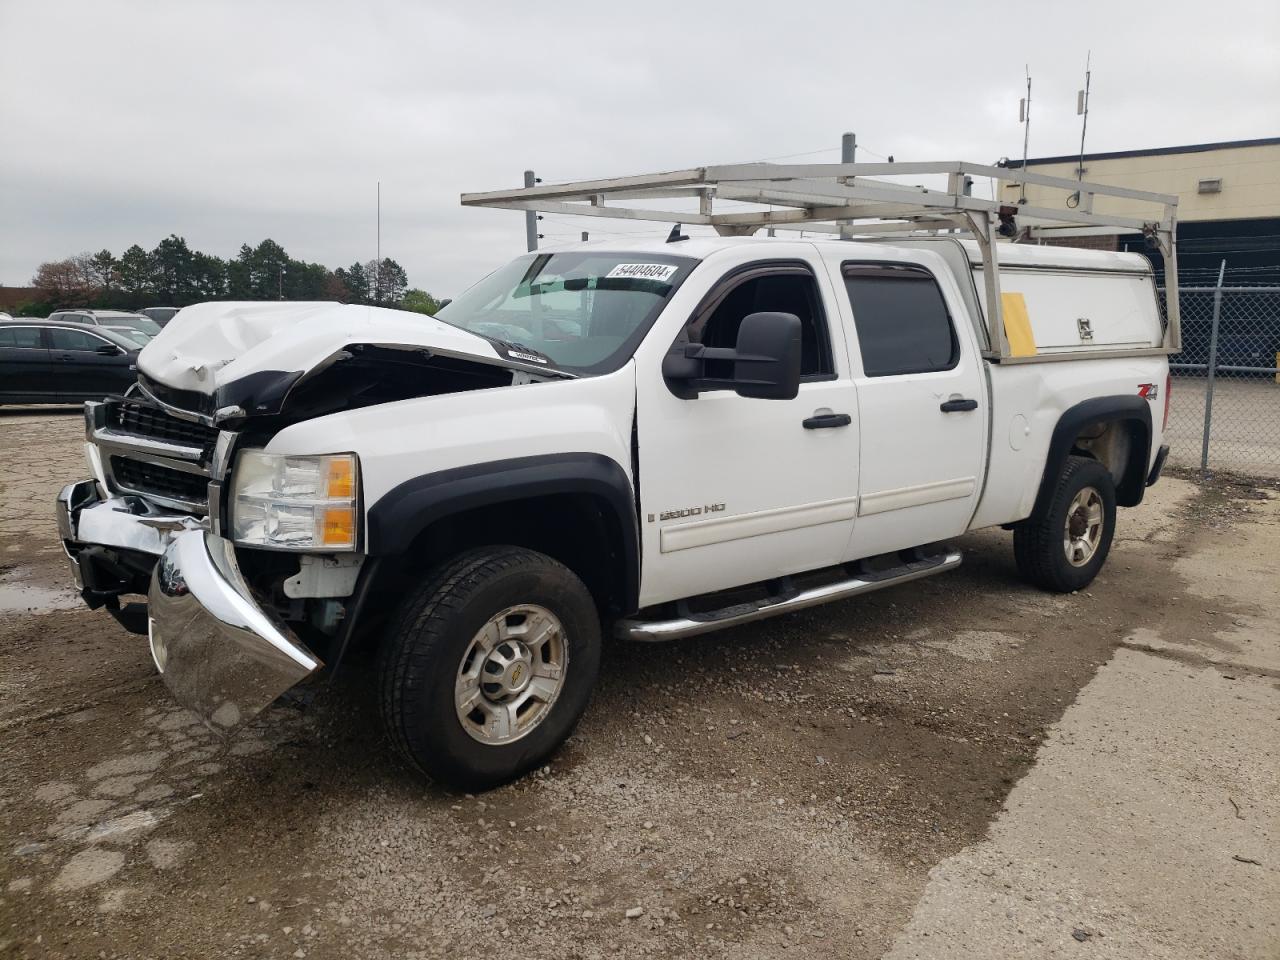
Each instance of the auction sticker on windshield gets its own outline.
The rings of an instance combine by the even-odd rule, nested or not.
[[[678,269],[677,265],[654,263],[622,263],[612,268],[605,279],[618,278],[627,278],[648,279],[660,281],[667,281]]]

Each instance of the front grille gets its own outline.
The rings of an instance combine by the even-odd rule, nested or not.
[[[110,461],[112,474],[119,485],[144,496],[150,494],[200,505],[206,503],[208,479],[203,476],[127,458],[122,456],[111,456]]]
[[[134,400],[123,400],[111,404],[108,409],[107,425],[120,432],[159,441],[201,448],[203,460],[212,450],[219,432],[216,428],[180,419],[146,403]]]

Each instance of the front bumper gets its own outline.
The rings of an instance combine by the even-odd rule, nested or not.
[[[240,573],[231,542],[199,529],[175,533],[156,566],[148,595],[149,640],[154,661],[175,698],[216,730],[229,731],[248,721],[286,691],[319,669],[323,664],[296,637],[288,627],[257,604]]]
[[[75,581],[89,606],[113,605],[112,614],[119,614],[118,594],[146,590],[148,597],[145,624],[156,666],[178,701],[198,714],[212,729],[228,732],[245,723],[285,692],[323,666],[282,621],[258,605],[240,572],[231,542],[209,532],[202,522],[188,515],[158,513],[131,497],[103,499],[95,481],[88,480],[66,486],[57,499],[56,510],[59,532]]]

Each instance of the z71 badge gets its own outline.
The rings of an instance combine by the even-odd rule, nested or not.
[[[716,503],[693,507],[659,512],[658,516],[650,512],[647,516],[648,522],[661,521],[694,517],[706,514],[711,514],[725,511],[725,503]]]

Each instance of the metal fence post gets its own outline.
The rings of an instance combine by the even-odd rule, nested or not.
[[[1208,472],[1208,463],[1212,417],[1212,404],[1216,372],[1222,293],[1226,263],[1225,259],[1221,262],[1218,280],[1214,292],[1207,371],[1205,402],[1205,412],[1202,443],[1201,466],[1202,473]]]

